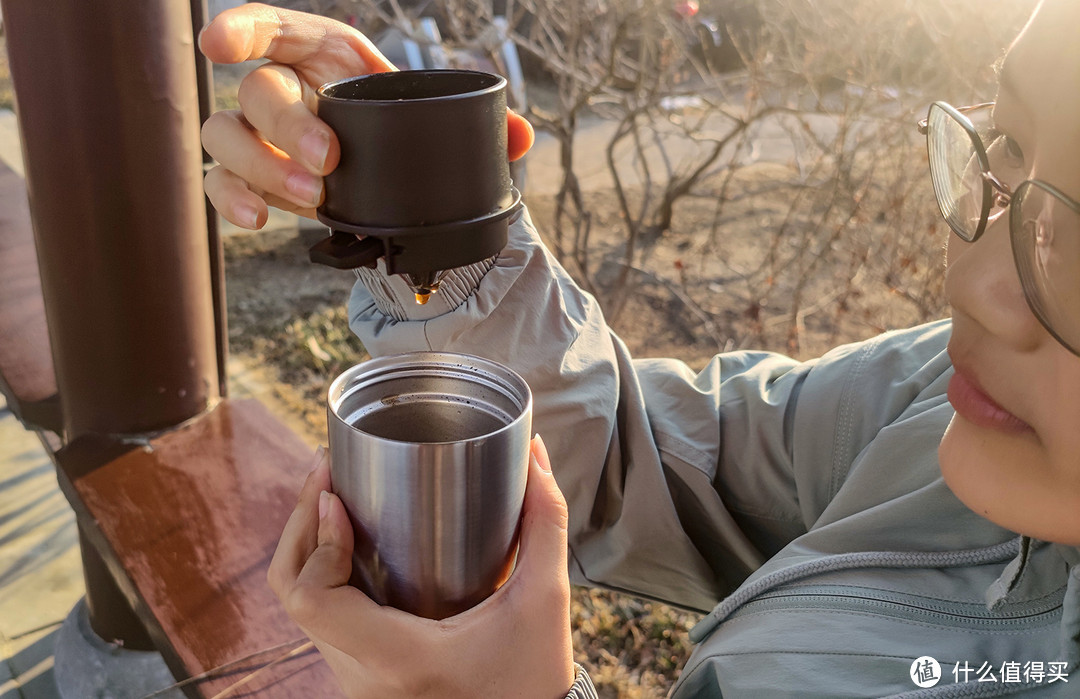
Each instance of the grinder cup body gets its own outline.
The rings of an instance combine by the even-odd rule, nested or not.
[[[347,370],[332,383],[328,398],[329,445],[333,487],[348,511],[355,534],[352,582],[380,604],[387,604],[420,616],[441,619],[466,610],[489,596],[508,576],[513,564],[528,468],[532,405],[529,387],[519,376],[501,365],[472,356],[447,353],[421,352],[374,359]]]
[[[317,113],[337,134],[341,154],[339,164],[325,179],[325,200],[316,215],[334,234],[312,249],[312,260],[342,268],[372,266],[381,257],[388,273],[402,274],[415,287],[436,289],[444,271],[478,262],[497,254],[506,245],[508,218],[520,203],[520,195],[511,185],[507,153],[505,78],[476,71],[428,70],[373,74],[327,84],[318,89]]]

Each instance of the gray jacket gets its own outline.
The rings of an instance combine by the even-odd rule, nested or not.
[[[535,394],[535,430],[543,435],[570,511],[570,579],[709,613],[690,635],[698,644],[673,691],[675,697],[995,696],[1025,690],[1031,696],[1080,696],[1080,628],[1080,554],[1076,549],[1022,538],[970,512],[944,485],[935,449],[953,413],[944,393],[952,371],[945,349],[951,324],[940,322],[838,348],[816,360],[802,363],[771,353],[736,352],[718,356],[699,374],[671,359],[631,359],[623,343],[608,330],[596,301],[577,287],[539,241],[525,211],[511,225],[511,243],[496,260],[453,271],[427,306],[417,306],[403,280],[365,269],[350,301],[350,325],[373,355],[428,349],[472,353],[507,364],[526,377]],[[935,667],[920,656],[937,660],[939,683],[922,690],[911,677],[930,683]]]

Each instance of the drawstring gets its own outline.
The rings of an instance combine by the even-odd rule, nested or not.
[[[690,630],[689,637],[692,642],[697,643],[701,641],[738,608],[760,595],[776,587],[817,574],[861,568],[940,568],[977,565],[1008,560],[1015,558],[1020,548],[1020,537],[994,546],[957,551],[931,552],[858,552],[834,555],[808,561],[769,573],[737,590],[725,599],[707,616]]]

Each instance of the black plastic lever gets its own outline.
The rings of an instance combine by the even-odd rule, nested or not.
[[[335,231],[328,237],[318,242],[309,249],[309,258],[311,262],[345,270],[363,267],[375,268],[378,258],[386,252],[383,240],[372,237],[359,238],[351,233]]]

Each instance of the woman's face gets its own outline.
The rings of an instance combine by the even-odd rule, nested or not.
[[[1080,546],[1080,358],[1058,343],[1029,311],[1013,259],[1007,215],[997,217],[974,245],[954,237],[950,240],[946,291],[955,318],[949,352],[957,372],[948,393],[956,412],[938,451],[946,483],[968,507],[1008,529],[1045,540]],[[1073,0],[1046,0],[1013,45],[1003,65],[994,118],[997,127],[1021,147],[1026,178],[1044,180],[1074,199],[1080,199],[1080,40],[1080,3]],[[1065,230],[1054,235],[1080,236],[1080,230]]]

